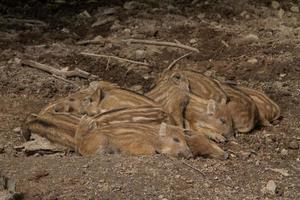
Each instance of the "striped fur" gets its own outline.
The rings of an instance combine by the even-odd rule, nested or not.
[[[76,142],[79,153],[83,155],[89,155],[94,154],[100,151],[110,150],[117,151],[134,155],[152,155],[157,153],[161,153],[176,157],[181,156],[188,158],[192,155],[187,145],[184,137],[183,130],[175,126],[170,126],[166,125],[166,132],[164,136],[160,135],[161,125],[153,125],[137,123],[122,123],[114,124],[98,128],[94,128],[91,130],[86,129],[92,121],[88,119],[82,121],[75,135],[83,135],[82,137],[78,136]]]
[[[160,104],[166,112],[172,116],[175,120],[177,125],[182,127],[184,126],[183,117],[185,108],[188,103],[189,99],[188,94],[189,96],[189,83],[185,76],[179,73],[175,72],[176,73],[171,73],[166,75],[159,80],[156,85],[150,92],[146,93],[146,96],[152,99]]]
[[[190,88],[191,92],[192,93],[203,99],[209,100],[211,99],[219,103],[223,102],[227,102],[227,96],[226,94],[216,81],[202,74],[202,73],[191,70],[184,70],[180,72],[188,79],[188,80],[190,84]]]
[[[195,131],[195,133],[202,134],[206,135],[209,138],[214,140],[218,142],[224,142],[228,136],[229,137],[233,135],[232,124],[232,120],[231,116],[227,111],[225,105],[221,104],[222,103],[217,103],[213,100],[206,100],[199,97],[193,94],[190,94],[190,99],[189,103],[186,108],[185,114],[185,118],[191,130]]]
[[[280,107],[264,93],[257,90],[252,89],[247,87],[238,86],[237,88],[239,89],[248,95],[253,100],[256,105],[258,109],[259,117],[259,121],[261,125],[266,126],[270,126],[271,124],[269,123],[279,118],[280,116]]]
[[[221,88],[225,91],[230,100],[227,104],[227,109],[230,114],[231,114],[233,121],[234,127],[238,132],[245,133],[250,132],[255,126],[257,122],[258,112],[257,108],[255,104],[251,98],[246,94],[234,86],[231,86],[227,84],[223,83],[219,85],[221,86]]]

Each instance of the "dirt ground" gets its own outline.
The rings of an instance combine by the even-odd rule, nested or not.
[[[147,3],[112,1],[75,5],[48,4],[29,1],[0,1],[0,8],[0,161],[0,174],[16,182],[16,191],[24,193],[24,199],[32,200],[89,199],[162,199],[166,200],[185,199],[300,199],[300,156],[299,152],[300,132],[300,1],[280,1],[278,6],[270,1],[241,0],[217,1],[142,1]],[[200,53],[194,53],[177,63],[177,67],[192,68],[223,80],[229,80],[264,91],[279,104],[282,110],[282,118],[274,123],[274,127],[258,128],[250,133],[237,135],[236,141],[223,146],[230,154],[229,159],[224,161],[201,158],[183,161],[203,172],[202,173],[186,165],[180,160],[172,160],[160,155],[154,156],[137,157],[122,155],[99,155],[92,157],[82,157],[73,153],[28,156],[14,148],[24,142],[18,130],[29,113],[36,113],[48,103],[75,91],[75,87],[42,71],[20,65],[20,59],[30,59],[59,68],[80,68],[98,76],[103,80],[108,80],[142,93],[149,90],[160,73],[174,60],[188,52],[183,49],[135,44],[128,44],[120,40],[131,38],[178,42],[199,48]],[[104,58],[95,58],[79,55],[83,51],[111,55],[152,63],[151,67],[139,66]],[[79,45],[79,41],[92,39],[98,36],[103,41],[99,44]],[[276,185],[275,193],[269,192],[264,189],[272,179]],[[90,80],[78,78],[68,78],[78,84],[87,85]],[[38,19],[46,24],[19,21],[13,19]],[[104,24],[91,26],[97,21]]]

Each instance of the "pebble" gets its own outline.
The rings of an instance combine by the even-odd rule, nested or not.
[[[240,157],[244,160],[248,159],[251,155],[251,152],[241,152],[240,155]]]
[[[281,20],[283,18],[285,11],[283,9],[279,9],[278,14],[278,16]]]
[[[266,187],[263,188],[263,193],[266,193],[274,195],[276,192],[277,185],[276,184],[273,180],[270,180],[270,182],[269,180],[266,186]]]
[[[192,45],[193,44],[197,43],[197,39],[194,38],[189,41]]]
[[[136,8],[137,8],[137,4],[139,4],[135,1],[128,1],[130,2],[125,2],[123,6],[124,9],[128,10],[132,10]]]
[[[259,38],[257,35],[253,34],[249,34],[245,36],[245,39],[250,42],[253,42],[258,40]]]
[[[197,15],[197,18],[201,20],[205,18],[205,13],[201,13]]]
[[[284,149],[282,149],[280,153],[282,156],[287,156],[288,154],[288,150]]]
[[[255,64],[259,61],[255,58],[251,58],[246,61],[251,64]]]
[[[290,11],[295,13],[299,13],[299,7],[298,7],[294,5],[294,7],[293,5],[290,9]]]
[[[193,184],[195,182],[192,180],[187,180],[186,183],[189,184]]]
[[[20,133],[21,131],[21,127],[17,127],[12,130],[16,133]]]
[[[299,144],[297,140],[293,140],[289,142],[288,146],[289,148],[294,150],[299,149]]]
[[[111,15],[117,13],[117,9],[114,7],[110,8],[108,8],[103,11],[103,15]]]
[[[273,9],[277,9],[280,8],[280,3],[277,1],[272,1],[271,5]]]
[[[135,52],[135,56],[137,60],[141,60],[145,59],[146,51],[144,50],[136,50]]]

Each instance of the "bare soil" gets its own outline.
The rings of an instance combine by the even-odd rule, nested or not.
[[[112,1],[75,5],[62,5],[37,3],[41,1],[6,1],[0,2],[0,127],[0,147],[5,149],[0,154],[0,174],[16,181],[17,191],[24,193],[24,199],[32,200],[77,199],[239,199],[300,199],[300,156],[299,152],[300,130],[300,13],[289,11],[292,6],[300,6],[299,1],[280,1],[281,9],[272,8],[271,1],[235,0],[225,1],[199,1],[193,4],[186,1],[146,1],[125,6],[123,1]],[[98,76],[103,80],[114,82],[124,87],[135,89],[142,93],[149,90],[158,76],[173,60],[187,52],[176,48],[130,44],[110,41],[133,38],[179,42],[198,48],[200,53],[191,55],[179,62],[176,67],[192,68],[224,80],[229,80],[264,91],[279,104],[282,110],[282,118],[271,127],[265,128],[258,128],[250,133],[237,135],[236,141],[223,145],[230,153],[229,159],[224,161],[201,158],[183,161],[202,171],[203,175],[178,160],[172,160],[164,156],[138,157],[123,155],[99,155],[91,157],[82,157],[73,153],[28,156],[21,152],[16,151],[14,147],[22,144],[24,140],[15,128],[20,127],[29,113],[36,113],[48,103],[75,91],[75,87],[46,73],[20,64],[20,59],[30,59],[56,67],[80,68]],[[117,56],[152,63],[153,67],[139,66],[113,60],[94,58],[78,55],[83,51]],[[44,21],[48,26],[3,20],[7,17],[21,19],[34,19]],[[107,40],[103,44],[77,45],[78,41],[92,39],[99,35]],[[90,26],[96,21],[109,18],[104,14],[115,10],[112,21],[97,27]],[[264,193],[263,189],[271,179],[277,186],[275,194]],[[87,85],[89,80],[77,78],[69,79],[81,85]],[[283,175],[274,169],[287,170],[288,176]],[[83,11],[89,12],[90,17],[84,16]]]

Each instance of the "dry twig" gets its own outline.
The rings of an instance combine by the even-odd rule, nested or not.
[[[12,24],[34,24],[34,25],[46,27],[48,25],[44,22],[39,20],[28,19],[24,19],[10,18],[2,18],[3,21],[5,21],[5,23]],[[0,21],[1,23],[1,19]]]
[[[198,172],[204,177],[205,177],[205,175],[200,169],[196,168],[182,160],[181,161],[182,163],[194,170]]]
[[[188,53],[183,55],[173,61],[166,69],[166,71],[171,70],[171,69],[177,62],[191,54],[191,52]]]
[[[39,69],[43,71],[47,72],[53,75],[60,76],[68,78],[69,77],[79,77],[88,79],[89,78],[97,78],[97,76],[93,75],[88,72],[84,71],[80,69],[76,68],[73,70],[68,71],[62,70],[60,70],[48,65],[39,63],[31,60],[21,60],[21,64],[29,66],[33,68]]]
[[[181,43],[168,42],[162,41],[145,40],[135,39],[126,39],[128,40],[123,40],[124,42],[133,43],[144,44],[149,45],[164,46],[175,47],[184,49],[192,51],[199,53],[200,51],[196,48],[181,44]]]
[[[127,59],[118,57],[117,56],[113,56],[107,55],[97,54],[85,52],[82,52],[79,54],[93,57],[104,58],[110,58],[115,59],[121,61],[127,62],[139,65],[150,66],[152,66],[149,63],[141,62]]]
[[[72,81],[66,79],[60,76],[53,74],[52,76],[65,82],[75,86],[78,90],[79,89],[81,88],[79,85]]]

